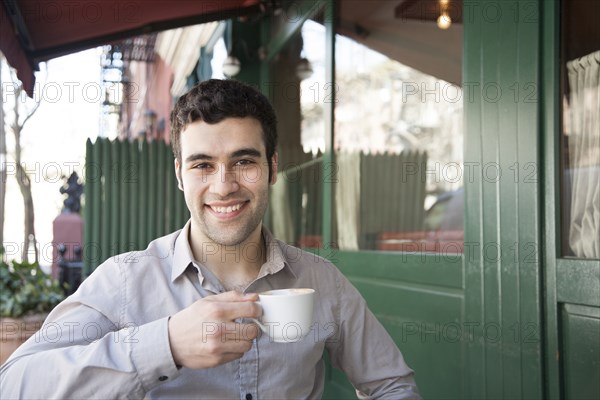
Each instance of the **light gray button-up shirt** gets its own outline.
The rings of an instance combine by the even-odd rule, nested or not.
[[[367,307],[362,297],[334,265],[324,259],[274,239],[267,229],[262,229],[269,254],[256,279],[244,292],[259,292],[273,289],[298,287],[316,289],[314,324],[307,337],[296,343],[275,343],[265,334],[259,335],[243,358],[209,369],[195,370],[176,367],[171,354],[168,335],[168,318],[199,299],[224,291],[223,286],[207,268],[193,259],[188,240],[189,221],[182,230],[153,241],[146,250],[115,256],[103,263],[81,286],[78,291],[54,309],[39,332],[18,349],[0,370],[0,399],[40,398],[114,399],[119,398],[219,399],[313,399],[322,397],[325,372],[323,353],[327,350],[333,365],[345,372],[356,389],[358,397],[392,399],[419,398],[411,369],[406,365],[398,348]]]

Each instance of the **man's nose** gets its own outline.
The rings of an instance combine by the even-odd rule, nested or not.
[[[224,197],[239,190],[239,185],[237,177],[235,172],[229,170],[225,167],[221,167],[216,175],[215,174],[210,187],[212,193]]]

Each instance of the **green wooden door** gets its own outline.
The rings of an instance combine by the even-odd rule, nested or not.
[[[585,258],[565,255],[565,244],[568,240],[564,233],[569,227],[569,221],[560,215],[569,207],[561,193],[566,180],[561,167],[564,162],[564,143],[560,140],[564,122],[561,118],[563,95],[560,85],[562,63],[572,58],[560,54],[559,45],[562,36],[569,32],[561,31],[560,27],[565,25],[568,14],[557,0],[543,3],[544,24],[542,53],[544,67],[541,72],[543,77],[542,97],[544,156],[544,192],[545,198],[543,230],[545,234],[544,246],[546,342],[545,346],[547,398],[582,399],[600,399],[600,261],[594,256]],[[590,16],[588,21],[583,20],[581,14],[575,23],[590,27],[597,24],[600,13],[600,6],[597,2],[577,1],[569,4],[577,8],[577,13]],[[590,32],[596,44],[595,50],[600,50],[600,38],[597,29]],[[600,169],[600,161],[596,160],[596,167]]]

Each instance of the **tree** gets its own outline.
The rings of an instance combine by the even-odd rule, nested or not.
[[[0,93],[3,97],[3,106],[6,98],[6,104],[12,105],[12,120],[7,122],[4,110],[2,113],[2,138],[0,138],[0,144],[4,153],[0,153],[0,157],[3,157],[2,176],[2,187],[0,197],[1,203],[1,222],[0,229],[3,233],[4,227],[4,201],[5,197],[7,173],[6,162],[6,155],[5,129],[8,125],[14,136],[14,156],[15,177],[23,199],[24,213],[24,229],[23,246],[21,250],[22,261],[27,261],[30,247],[33,246],[34,260],[28,260],[38,262],[38,255],[37,242],[34,223],[35,217],[31,184],[31,180],[22,161],[22,149],[21,140],[24,127],[37,110],[41,101],[33,101],[24,96],[24,89],[22,83],[17,79],[13,70],[11,68],[10,73],[13,83],[11,87],[14,91],[10,97],[5,93]],[[2,85],[4,90],[6,85]]]

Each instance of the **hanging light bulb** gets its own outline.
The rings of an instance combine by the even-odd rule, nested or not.
[[[227,76],[228,77],[232,77],[238,74],[241,69],[241,64],[239,60],[234,56],[233,55],[229,55],[225,60],[222,67],[223,74]]]
[[[437,24],[438,28],[445,30],[449,28],[450,27],[452,22],[451,18],[447,12],[443,11],[439,17],[437,19]]]
[[[439,0],[440,7],[441,13],[439,17],[437,19],[437,25],[439,29],[445,30],[449,28],[452,22],[450,15],[449,15],[447,9],[448,11],[449,0]]]

